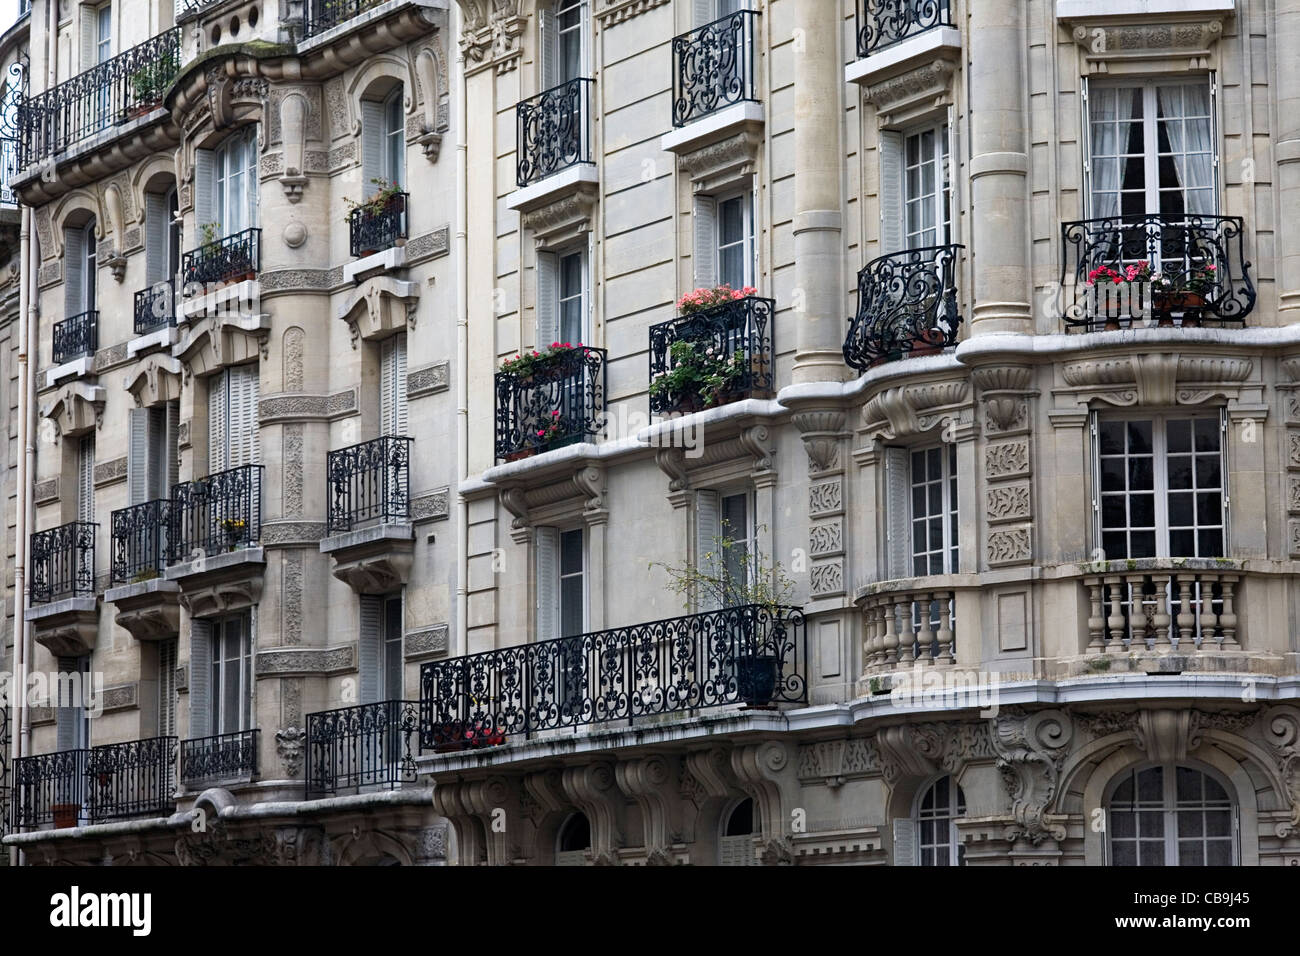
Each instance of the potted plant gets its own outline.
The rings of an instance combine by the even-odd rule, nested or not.
[[[502,730],[480,719],[475,721],[461,720],[447,721],[435,725],[433,729],[434,751],[440,753],[455,752],[467,749],[476,749],[505,744],[506,735]]]
[[[1094,292],[1107,284],[1114,286],[1122,286],[1124,295],[1131,316],[1133,297],[1136,292],[1140,295],[1142,285],[1147,282],[1151,275],[1149,263],[1124,265],[1122,272],[1105,265],[1099,266],[1090,271],[1086,283]],[[1118,316],[1108,310],[1106,315],[1104,328],[1109,331],[1120,330]]]
[[[726,303],[757,295],[757,288],[747,286],[735,291],[728,283],[713,287],[701,287],[685,294],[677,302],[678,311],[684,316],[708,310]]]
[[[221,238],[221,223],[214,221],[202,223],[199,227],[200,246],[208,246],[214,244]]]
[[[153,580],[160,576],[156,568],[147,568],[138,572],[132,579],[132,584],[144,583],[148,581]]]
[[[1203,262],[1193,266],[1188,273],[1162,273],[1153,279],[1153,293],[1154,307],[1161,317],[1161,324],[1172,324],[1172,313],[1178,312],[1183,315],[1183,325],[1187,327],[1199,325],[1199,311],[1204,308],[1207,294],[1212,292],[1218,280],[1217,267],[1214,263]]]
[[[59,829],[76,827],[81,808],[81,804],[77,803],[52,804],[52,810],[54,826]]]
[[[348,208],[343,220],[345,224],[351,224],[354,215],[360,211],[364,217],[373,218],[400,211],[397,207],[403,198],[403,188],[382,178],[374,178],[370,181],[376,189],[359,203],[345,196],[344,202]],[[377,248],[365,248],[357,251],[358,258],[372,255],[381,250]],[[401,237],[394,237],[394,244],[401,245],[405,243],[405,239]],[[368,230],[365,235],[370,239],[375,238],[376,230]]]
[[[245,535],[247,524],[243,518],[224,518],[221,523],[227,537],[228,551],[233,552],[243,540]]]
[[[694,340],[680,339],[671,343],[668,350],[669,368],[656,373],[649,385],[649,394],[677,411],[691,412],[732,402],[743,395],[743,386],[751,371],[751,364],[746,352],[740,351],[727,355],[724,349],[710,339]]]

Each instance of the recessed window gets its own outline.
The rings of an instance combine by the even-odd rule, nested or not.
[[[755,831],[753,799],[746,798],[734,806],[726,816],[722,834],[719,843],[719,864],[725,866],[745,866],[760,865],[754,850],[753,838]]]
[[[1126,771],[1113,786],[1106,818],[1110,864],[1116,866],[1225,866],[1237,864],[1235,806],[1225,787],[1214,777],[1192,766],[1162,765]]]
[[[591,842],[589,821],[583,813],[574,813],[562,825],[557,837],[555,866],[580,866],[586,864],[586,854],[590,850]]]
[[[949,137],[945,123],[907,134],[903,140],[904,154],[903,186],[904,190],[904,248],[915,249],[949,243],[951,239],[950,209],[951,205],[951,188],[949,172]]]
[[[964,847],[961,843],[955,821],[966,813],[964,792],[951,776],[943,776],[925,789],[918,800],[915,815],[917,864],[921,866],[964,866]]]
[[[258,222],[257,201],[257,150],[255,129],[251,129],[230,138],[214,152],[215,193],[213,199],[213,208],[222,236],[230,236],[255,226]]]
[[[250,729],[252,684],[251,621],[248,611],[215,619],[211,623],[211,734],[225,734]]]
[[[209,474],[260,462],[260,445],[257,407],[260,390],[259,369],[256,363],[228,368],[208,379]]]
[[[752,194],[745,193],[721,199],[717,203],[717,255],[719,284],[725,284],[736,290],[754,285],[754,243]]]
[[[912,574],[916,576],[956,573],[958,568],[956,445],[951,443],[910,451],[910,530]]]

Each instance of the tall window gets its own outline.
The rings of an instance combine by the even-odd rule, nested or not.
[[[83,522],[94,522],[95,516],[94,469],[96,446],[94,434],[79,438],[77,448],[77,520]]]
[[[92,218],[85,225],[67,228],[64,233],[64,269],[65,319],[97,308],[96,220]]]
[[[1157,213],[1174,217],[1186,214],[1213,214],[1217,207],[1214,112],[1215,86],[1212,78],[1186,82],[1152,81],[1139,85],[1084,87],[1088,102],[1088,132],[1090,141],[1089,192],[1092,218]]]
[[[213,209],[222,236],[229,236],[257,225],[257,150],[255,129],[251,128],[229,138],[214,153]]]
[[[171,638],[157,642],[157,688],[158,736],[173,736],[177,735],[176,718],[176,688],[177,638]]]
[[[60,677],[54,690],[56,717],[57,749],[61,751],[83,749],[90,746],[89,722],[87,710],[85,706],[90,677],[90,659],[88,655],[79,657],[58,657],[58,670]]]
[[[404,86],[400,83],[381,98],[361,100],[362,140],[362,191],[367,197],[376,191],[375,179],[401,186],[405,179],[405,147]]]
[[[750,559],[754,552],[754,531],[749,493],[744,492],[721,496],[722,537],[731,543],[723,558],[723,568],[727,584],[728,604],[738,604],[746,601],[753,575]]]
[[[150,407],[130,410],[128,421],[128,496],[130,505],[169,497],[171,487],[179,481],[178,454],[177,450],[179,415],[179,402],[173,401]]]
[[[151,289],[158,283],[173,282],[180,268],[180,226],[176,223],[177,209],[177,194],[174,187],[165,192],[145,193],[145,224],[146,280]],[[164,297],[155,306],[155,322],[160,325],[170,317],[173,304]]]
[[[586,864],[586,853],[590,848],[591,841],[589,821],[585,815],[579,812],[571,815],[561,827],[557,836],[555,866],[580,866]]]
[[[248,611],[212,620],[211,627],[211,695],[212,706],[210,735],[232,733],[251,728],[252,659],[251,646],[251,622]]]
[[[957,494],[956,446],[953,442],[913,451],[910,456],[910,476],[911,574],[918,576],[953,573],[958,570]]]
[[[1097,471],[1095,485],[1100,541],[1105,560],[1153,557],[1222,557],[1225,553],[1224,464],[1222,454],[1222,419],[1201,415],[1099,420],[1095,426]]]
[[[905,135],[904,142],[903,206],[904,210],[904,248],[912,249],[950,243],[951,239],[950,209],[951,203],[951,189],[949,171],[949,139],[946,125],[940,124]]]
[[[567,637],[581,635],[585,630],[586,615],[584,533],[582,529],[574,529],[560,533],[559,591],[561,636]]]
[[[719,843],[719,866],[746,866],[759,865],[753,846],[754,824],[754,804],[752,799],[747,798],[735,806],[727,815]]]
[[[966,813],[964,793],[951,776],[944,776],[924,790],[917,802],[915,816],[917,866],[964,866],[964,847],[960,841],[955,821]]]
[[[591,344],[588,314],[590,305],[588,261],[586,249],[561,254],[539,253],[537,261],[537,324],[536,343],[539,349],[544,349],[553,342],[584,343]]]
[[[258,432],[259,369],[256,364],[228,368],[208,379],[209,397],[209,474],[260,462],[260,444]]]
[[[717,225],[716,248],[719,284],[725,284],[736,290],[754,285],[754,239],[752,194],[744,193],[717,201]]]
[[[542,77],[543,89],[547,89],[587,75],[587,25],[589,18],[588,0],[556,0],[555,3],[540,8]]]
[[[384,104],[385,123],[384,127],[385,159],[384,178],[391,183],[400,184],[404,182],[405,137],[405,126],[403,114],[403,88],[400,86],[389,95]]]
[[[403,699],[404,690],[403,631],[403,601],[401,593],[383,596],[362,595],[360,599],[360,622],[359,667],[361,686],[361,703]]]
[[[1107,831],[1111,866],[1228,866],[1237,863],[1235,807],[1227,791],[1214,777],[1190,766],[1162,765],[1126,771],[1114,785],[1107,807]]]
[[[559,296],[558,300],[559,322],[559,341],[576,345],[585,339],[584,333],[586,306],[585,253],[577,252],[562,256],[559,260]]]
[[[106,4],[95,9],[95,64],[104,63],[112,57],[111,43],[111,17],[112,9],[111,4]]]
[[[384,340],[381,345],[380,404],[381,433],[386,436],[404,436],[408,434],[407,399],[407,339],[405,333],[400,333]]]

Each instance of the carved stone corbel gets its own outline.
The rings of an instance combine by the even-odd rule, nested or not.
[[[793,415],[793,422],[800,432],[807,456],[809,472],[813,474],[838,470],[841,462],[840,449],[842,439],[848,437],[844,429],[846,414],[840,410],[821,410],[810,412],[801,412]]]
[[[789,816],[785,791],[798,784],[794,778],[795,764],[789,746],[783,742],[767,741],[738,747],[730,755],[731,768],[741,789],[753,799],[757,821],[762,838],[764,862],[770,865],[793,863],[793,855],[787,823]]]
[[[124,253],[125,243],[125,231],[123,209],[123,199],[118,183],[109,183],[104,192],[104,202],[113,233],[113,251],[106,261],[116,282],[120,283],[124,280],[127,263]]]
[[[573,478],[574,484],[584,499],[583,507],[585,516],[589,517],[596,513],[605,514],[605,473],[603,468],[589,464],[575,471]]]
[[[284,155],[284,171],[279,179],[286,198],[292,203],[299,203],[308,180],[304,174],[305,130],[309,106],[307,99],[301,92],[292,91],[285,94],[280,103],[280,124]]]
[[[138,409],[180,399],[182,384],[180,359],[165,355],[152,355],[140,362],[133,372],[126,374],[123,379],[123,386],[132,396]]]
[[[409,328],[419,299],[420,291],[416,283],[398,279],[384,274],[367,279],[351,291],[337,310],[336,316],[348,324],[353,349],[358,348],[361,340],[380,339]]]
[[[766,425],[753,425],[741,429],[737,436],[740,445],[753,459],[755,472],[770,472],[773,467],[773,454],[774,450],[769,443],[769,431]]]
[[[1073,725],[1068,715],[1058,710],[1043,710],[1027,715],[1022,712],[1004,711],[996,717],[991,742],[997,757],[997,766],[1012,802],[1012,813],[1016,823],[1005,831],[1005,838],[1010,841],[1022,838],[1036,846],[1048,839],[1063,841],[1066,834],[1064,823],[1050,816],[1048,811],[1056,799],[1061,766],[1073,734]]]
[[[52,420],[58,436],[71,437],[88,433],[100,426],[106,399],[106,390],[101,386],[88,384],[82,381],[76,381],[64,386],[56,392],[51,402],[41,409],[41,416]]]
[[[617,852],[624,844],[620,826],[622,795],[616,784],[615,770],[612,762],[598,761],[592,763],[564,768],[561,772],[561,784],[568,799],[585,814],[589,823],[591,839],[590,850],[594,862],[601,863],[617,863]]]
[[[1276,706],[1265,712],[1262,719],[1265,738],[1273,754],[1290,803],[1290,819],[1277,826],[1275,831],[1278,838],[1285,839],[1300,831],[1300,710],[1289,706]]]
[[[887,387],[863,404],[862,420],[872,436],[878,439],[892,440],[926,431],[947,420],[958,421],[970,410],[962,408],[967,404],[970,387],[969,382],[963,378],[914,385]]]
[[[648,858],[653,857],[663,863],[672,863],[672,844],[681,842],[680,824],[677,811],[679,806],[672,785],[676,778],[675,767],[662,755],[655,754],[643,758],[620,762],[615,769],[618,786],[625,794],[636,802],[641,811],[644,840]]]
[[[673,503],[675,508],[684,506],[687,500],[685,493],[690,488],[689,472],[686,466],[685,449],[678,446],[670,446],[656,450],[655,455],[656,466],[669,478],[669,500]]]

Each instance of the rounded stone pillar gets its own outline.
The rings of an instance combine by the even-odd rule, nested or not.
[[[1279,324],[1300,323],[1300,55],[1295,53],[1300,42],[1300,0],[1278,0],[1272,33],[1277,51],[1291,50],[1291,54],[1277,57],[1275,94],[1277,99],[1278,130],[1274,152],[1277,165],[1276,176],[1279,204],[1277,247],[1279,288]]]

